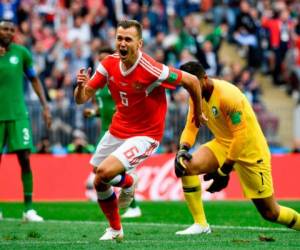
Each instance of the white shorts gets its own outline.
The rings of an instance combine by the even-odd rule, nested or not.
[[[96,150],[91,159],[90,164],[97,168],[100,164],[107,156],[112,155],[121,161],[126,171],[130,171],[137,167],[138,165],[146,159],[153,153],[156,151],[159,145],[159,142],[147,136],[137,136],[126,139],[120,139],[112,135],[107,131],[102,138],[97,146]]]

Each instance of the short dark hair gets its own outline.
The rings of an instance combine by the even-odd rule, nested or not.
[[[105,46],[98,49],[98,55],[100,55],[102,53],[113,54],[115,52],[112,48],[108,46]]]
[[[205,78],[206,74],[205,70],[201,63],[194,61],[190,61],[180,66],[180,70],[181,70],[185,71],[194,75],[199,79]]]
[[[138,21],[134,20],[122,20],[118,22],[117,27],[117,28],[121,27],[125,29],[132,28],[130,27],[135,27],[137,31],[138,35],[141,40],[142,36],[142,26]]]

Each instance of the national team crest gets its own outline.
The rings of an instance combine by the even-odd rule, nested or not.
[[[9,62],[12,64],[16,64],[14,65],[18,64],[19,60],[18,57],[14,56],[12,56],[9,58]]]
[[[218,109],[214,106],[212,108],[212,113],[214,116],[215,118],[217,116],[219,112],[218,113]]]
[[[143,89],[143,85],[142,84],[138,82],[134,82],[132,86],[133,86],[134,89],[138,91]]]

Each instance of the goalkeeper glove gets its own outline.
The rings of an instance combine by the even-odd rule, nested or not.
[[[233,165],[224,163],[222,167],[217,169],[217,171],[210,173],[204,175],[204,180],[207,181],[212,179],[213,181],[209,188],[206,190],[211,193],[212,193],[220,191],[225,188],[228,184],[229,180],[229,174],[232,170],[233,169]]]
[[[180,145],[180,148],[176,155],[175,162],[175,173],[177,177],[181,177],[185,175],[186,174],[186,170],[187,168],[185,164],[184,165],[184,160],[190,161],[192,159],[192,155],[188,152],[189,148],[188,146],[184,145]]]

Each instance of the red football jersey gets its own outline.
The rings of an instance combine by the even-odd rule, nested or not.
[[[100,62],[95,73],[87,85],[95,89],[102,88],[107,84],[113,98],[116,104],[116,111],[113,117],[109,130],[111,134],[119,138],[124,139],[135,136],[148,136],[156,140],[160,140],[163,135],[166,111],[166,97],[165,88],[175,88],[177,84],[181,81],[182,75],[181,71],[167,66],[156,61],[148,55],[140,51],[138,58],[135,64],[130,69],[125,70],[119,57],[118,53],[108,56]]]

